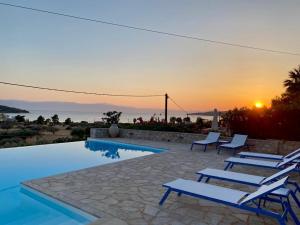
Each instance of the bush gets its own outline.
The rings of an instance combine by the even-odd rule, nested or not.
[[[80,127],[76,127],[72,129],[71,133],[72,137],[78,138],[80,139],[84,139],[86,136],[86,129]]]
[[[26,143],[22,138],[14,137],[12,138],[8,138],[0,139],[0,147],[4,148],[11,147],[15,147],[22,146],[26,145]]]
[[[3,129],[8,129],[6,130],[13,128],[14,124],[14,122],[10,121],[3,121],[5,122],[1,122],[0,127]]]
[[[18,123],[25,122],[25,116],[24,116],[19,115],[15,116],[15,119]]]
[[[55,132],[59,130],[59,129],[53,126],[48,126],[44,129],[48,132],[52,132],[51,133],[55,134]]]
[[[63,138],[58,138],[53,141],[53,143],[62,143],[69,142],[80,141],[80,139],[78,138],[71,137],[73,138],[65,137],[61,137]]]

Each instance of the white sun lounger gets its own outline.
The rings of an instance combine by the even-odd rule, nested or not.
[[[230,157],[224,161],[228,163],[227,164],[224,169],[225,170],[229,169],[227,168],[231,168],[235,165],[243,165],[259,167],[277,169],[282,169],[289,165],[293,163],[293,161],[300,158],[300,153],[297,154],[289,158],[283,160],[279,162],[277,161],[272,161],[260,160],[245,158]],[[299,169],[298,167],[293,170],[295,171],[299,171]]]
[[[292,152],[284,156],[283,155],[269,154],[264,153],[248,152],[241,152],[237,154],[242,158],[257,158],[264,159],[277,160],[281,160],[289,158],[299,153],[300,153],[300,147]]]
[[[299,220],[288,203],[284,199],[273,198],[269,196],[270,193],[284,186],[288,179],[287,177],[268,185],[263,186],[253,193],[249,193],[233,189],[231,189],[214,185],[205,183],[200,183],[195,181],[180,179],[178,179],[163,185],[167,190],[160,201],[159,205],[163,205],[163,204],[171,192],[177,192],[179,197],[182,194],[190,196],[201,199],[205,199],[214,202],[218,204],[222,204],[263,215],[271,217],[278,221],[279,225],[286,225],[287,214],[290,214],[296,224],[300,224]],[[282,214],[272,211],[266,208],[262,208],[257,204],[252,204],[253,202],[262,200],[263,199],[267,199],[270,201],[279,203],[283,205],[285,210]]]
[[[247,135],[235,134],[233,137],[233,138],[230,143],[223,144],[218,146],[218,155],[222,149],[228,149],[233,150],[234,155],[236,150],[241,148],[245,146],[247,139],[248,136]]]
[[[202,181],[204,178],[206,183],[211,179],[215,179],[232,182],[255,186],[260,186],[268,184],[276,181],[294,170],[297,166],[297,164],[293,164],[293,165],[286,168],[268,177],[259,176],[242,173],[233,172],[216,169],[207,168],[203,170],[198,171],[196,174],[200,175],[198,182]],[[294,186],[295,190],[284,188],[278,189],[271,193],[280,197],[284,197],[288,199],[290,195],[294,199],[300,209],[300,202],[297,197],[296,194],[300,189],[299,185],[294,181],[288,181],[288,183]]]
[[[205,140],[195,141],[192,143],[190,150],[192,150],[194,145],[203,145],[204,147],[204,153],[206,150],[208,145],[210,144],[214,144],[218,143],[218,141],[220,137],[220,133],[216,132],[209,132],[209,134],[207,136]]]

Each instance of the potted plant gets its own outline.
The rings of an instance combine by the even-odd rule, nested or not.
[[[118,122],[119,122],[122,112],[112,111],[108,111],[110,112],[104,113],[102,114],[106,117],[103,117],[102,119],[106,124],[110,125],[108,132],[109,132],[110,137],[117,137],[119,134]]]

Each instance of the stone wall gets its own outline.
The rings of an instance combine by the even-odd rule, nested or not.
[[[188,133],[172,132],[156,131],[144,130],[124,129],[120,129],[120,137],[126,138],[141,139],[157,141],[162,141],[183,143],[187,143],[187,144],[191,143],[195,140],[199,140],[204,139],[207,135],[200,134]],[[300,147],[300,142],[279,140],[274,140],[270,139],[266,140],[252,139],[248,139],[247,143],[249,146],[249,150],[253,151],[284,155]],[[108,130],[107,128],[92,128],[90,134],[91,138],[105,138],[109,137]],[[222,140],[230,140],[230,138],[222,138]]]

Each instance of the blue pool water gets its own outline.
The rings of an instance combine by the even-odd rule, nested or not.
[[[90,140],[86,141],[35,146],[14,148],[0,149],[0,225],[54,225],[78,225],[87,224],[91,222],[93,218],[78,211],[51,200],[29,189],[22,187],[21,182],[52,175],[115,162],[128,159],[162,152],[163,150],[144,146],[140,146],[108,141]]]

